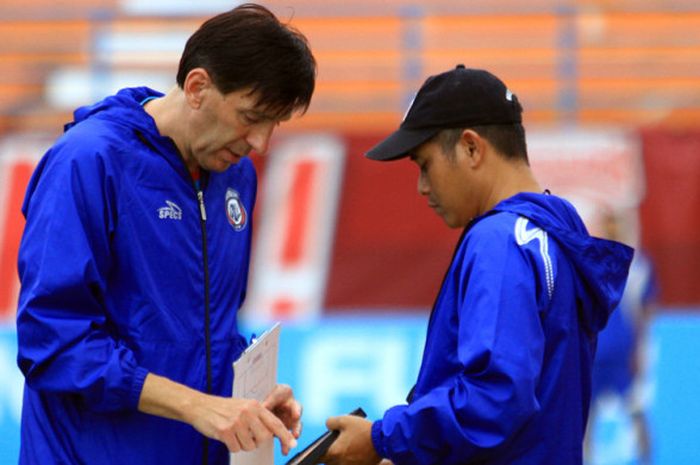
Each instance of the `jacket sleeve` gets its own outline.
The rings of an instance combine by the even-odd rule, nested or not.
[[[410,404],[393,407],[386,412],[383,418],[372,425],[372,441],[379,454],[398,464],[454,464],[485,460],[497,449],[503,454],[501,448],[539,409],[536,391],[544,354],[544,336],[539,317],[533,263],[510,236],[488,234],[470,238],[462,262],[446,277],[445,286],[456,286],[457,321],[440,322],[442,328],[457,326],[457,353],[451,348],[444,348],[444,357],[454,361],[462,369],[430,391],[419,394]],[[438,338],[444,335],[431,335]]]
[[[113,183],[104,160],[94,149],[83,149],[59,144],[41,160],[30,182],[23,207],[26,224],[20,247],[18,266],[21,284],[17,321],[18,343],[18,364],[29,386],[38,391],[76,395],[90,408],[97,411],[111,411],[136,408],[147,371],[139,367],[131,350],[115,337],[105,310],[106,277],[112,265],[109,239],[116,225],[116,196]]]

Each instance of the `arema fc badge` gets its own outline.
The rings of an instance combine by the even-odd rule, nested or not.
[[[227,189],[226,193],[225,206],[228,220],[232,227],[237,231],[241,231],[246,227],[248,216],[247,212],[241,200],[238,192],[232,189]]]

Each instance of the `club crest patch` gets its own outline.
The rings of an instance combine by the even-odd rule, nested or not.
[[[235,231],[241,231],[247,226],[248,215],[238,192],[229,188],[226,192],[225,205],[227,217],[229,222]]]

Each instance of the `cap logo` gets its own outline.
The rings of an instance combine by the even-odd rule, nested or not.
[[[513,96],[512,92],[508,89],[506,89],[506,98],[508,101],[512,101],[513,100]]]
[[[403,116],[402,121],[403,122],[405,121],[414,103],[417,96],[417,92],[412,98]]]

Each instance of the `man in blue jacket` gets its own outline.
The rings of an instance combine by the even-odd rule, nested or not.
[[[349,416],[330,418],[326,426],[342,432],[325,457],[326,464],[374,464],[385,458],[396,464],[505,464],[570,465],[582,463],[582,442],[590,399],[591,369],[597,334],[620,299],[633,251],[625,245],[591,237],[572,205],[542,189],[529,169],[521,107],[516,96],[494,74],[461,66],[428,79],[419,90],[399,129],[366,154],[372,160],[393,160],[409,156],[419,169],[418,190],[449,227],[465,228],[430,315],[426,344],[418,378],[406,405],[391,407],[379,420],[372,422]]]
[[[277,436],[286,454],[299,436],[301,409],[288,386],[278,386],[264,402],[232,398],[232,365],[247,345],[237,329],[236,314],[244,299],[249,265],[252,215],[257,183],[253,165],[246,155],[252,150],[264,154],[275,125],[308,108],[315,84],[315,62],[304,37],[261,6],[246,4],[206,21],[187,41],[178,70],[177,85],[165,95],[146,88],[125,89],[95,105],[78,109],[63,135],[41,160],[30,182],[23,207],[26,223],[19,256],[21,287],[17,322],[19,344],[18,363],[26,379],[23,403],[20,464],[188,464],[228,464],[230,451],[251,450]]]

